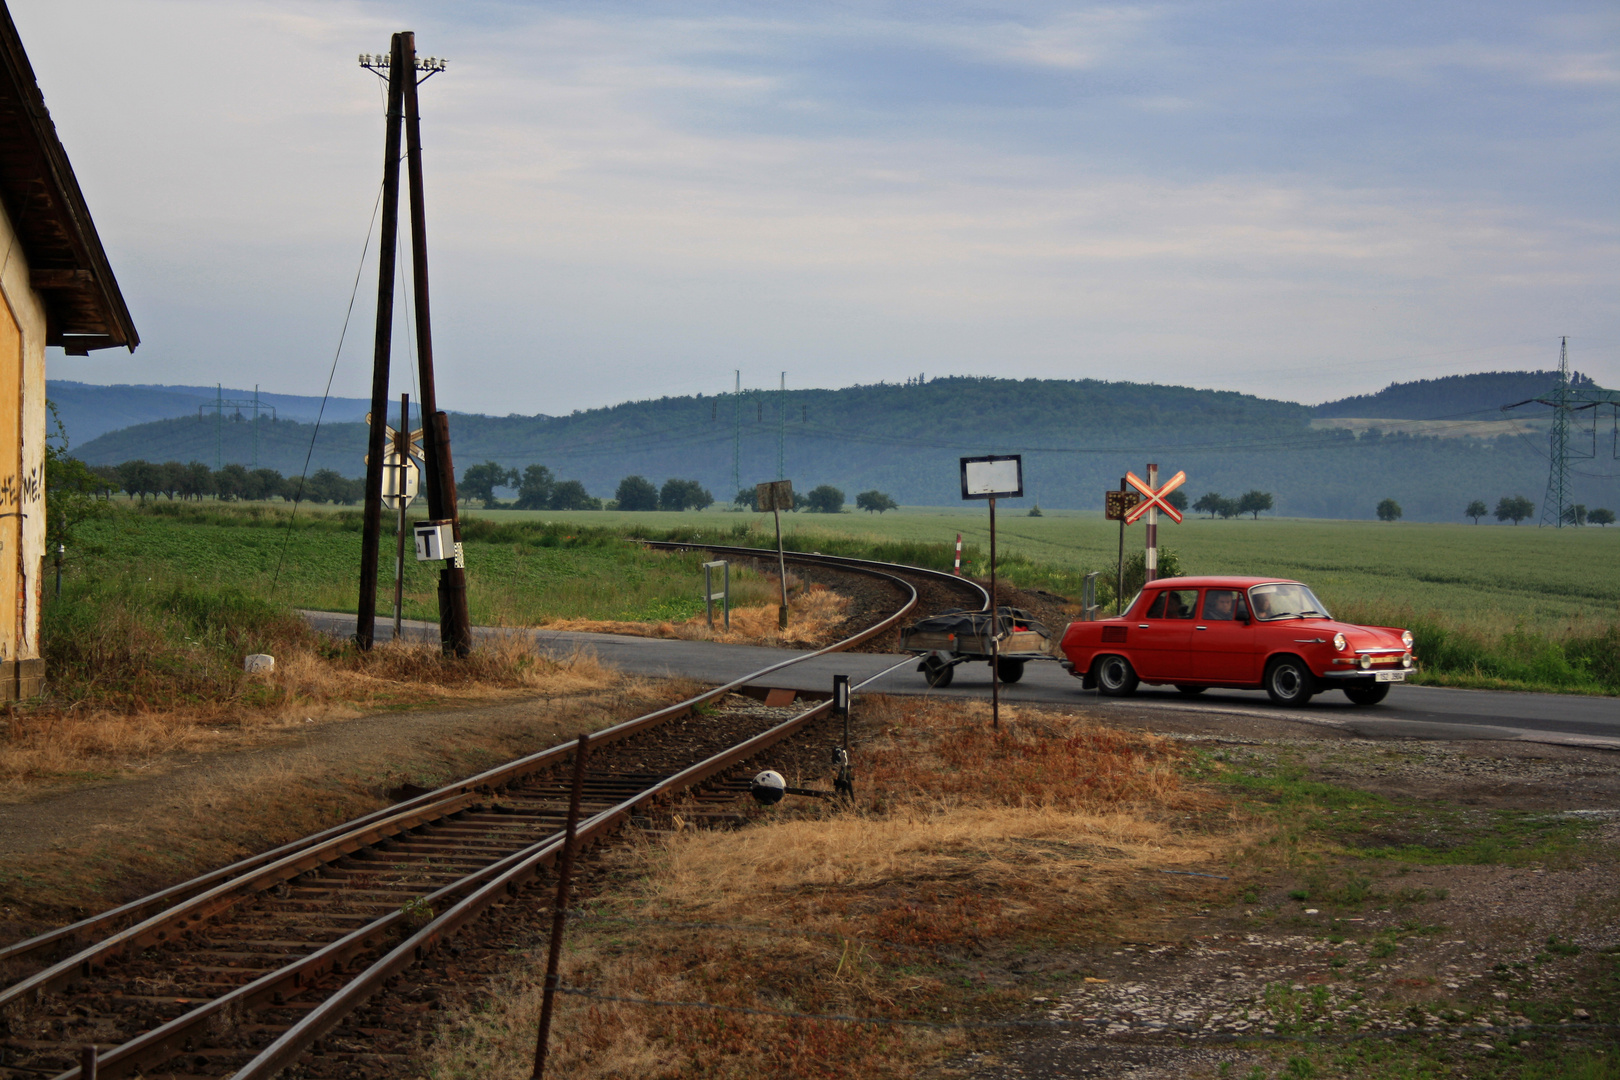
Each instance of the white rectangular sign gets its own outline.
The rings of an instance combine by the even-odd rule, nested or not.
[[[962,494],[963,499],[984,499],[998,497],[1021,497],[1023,493],[1021,465],[1021,455],[1007,455],[964,458],[960,459]]]
[[[453,557],[455,547],[452,524],[447,521],[423,521],[414,523],[413,530],[417,561],[428,561],[441,560]]]

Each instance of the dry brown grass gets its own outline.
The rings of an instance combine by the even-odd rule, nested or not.
[[[416,708],[537,694],[554,699],[603,691],[623,678],[585,651],[560,660],[538,656],[524,635],[515,632],[481,639],[469,659],[446,659],[435,644],[387,643],[365,654],[349,646],[317,641],[295,643],[279,656],[273,673],[243,677],[231,692],[159,708],[111,707],[82,703],[11,713],[0,739],[0,797],[21,798],[64,783],[100,780],[148,767],[166,755],[237,749],[256,745],[310,722],[351,717],[370,709],[407,706]]]
[[[683,621],[635,622],[588,620],[558,620],[545,623],[546,629],[598,633],[615,633],[635,636],[783,647],[810,647],[825,644],[830,633],[846,619],[850,605],[849,599],[819,583],[812,583],[807,587],[790,589],[790,625],[785,630],[778,627],[778,604],[774,602],[732,608],[730,629],[726,631],[717,612],[715,629],[709,629],[706,615]],[[796,579],[790,574],[790,586],[796,586]]]
[[[598,996],[564,996],[554,1030],[553,1061],[559,1074],[577,1077],[893,1077],[917,1075],[926,1065],[981,1038],[970,1031],[781,1018],[685,1007],[655,1007],[608,1000],[621,997],[822,1015],[833,1013],[892,1020],[994,1020],[1016,996],[1015,980],[986,959],[1142,928],[1171,905],[1210,894],[1209,879],[1160,876],[1158,870],[1230,859],[1244,840],[1218,801],[1179,782],[1176,747],[1164,740],[1112,730],[1079,718],[1027,712],[999,735],[988,730],[988,711],[976,705],[881,700],[862,704],[863,727],[874,734],[858,752],[859,809],[771,812],[760,826],[730,832],[682,831],[624,854],[634,887],[598,900],[570,934],[563,979]],[[492,986],[487,997],[458,1008],[427,1058],[429,1076],[527,1076],[543,951],[533,965]],[[1215,824],[1188,827],[1195,811]]]

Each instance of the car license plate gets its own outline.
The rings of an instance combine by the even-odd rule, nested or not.
[[[1395,682],[1404,682],[1407,674],[1404,670],[1397,670],[1395,671],[1380,671],[1375,674],[1375,681],[1380,683]]]

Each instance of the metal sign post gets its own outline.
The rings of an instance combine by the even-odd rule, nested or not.
[[[987,499],[989,506],[990,551],[990,583],[992,714],[993,727],[999,728],[999,647],[1002,634],[997,585],[996,500],[998,496],[1023,497],[1023,487],[1021,455],[982,456],[960,458],[962,496],[964,500]]]
[[[1140,497],[1133,491],[1129,490],[1127,480],[1121,477],[1119,491],[1105,491],[1105,516],[1107,520],[1115,520],[1119,522],[1119,539],[1118,560],[1116,564],[1116,615],[1121,614],[1124,600],[1123,555],[1126,515],[1140,501]]]
[[[780,512],[784,509],[792,511],[794,504],[792,482],[786,479],[756,485],[756,496],[760,511],[771,510],[774,519],[779,560],[779,577],[781,592],[781,602],[779,608],[779,629],[786,629],[788,625],[788,605],[785,560],[780,523]]]
[[[703,563],[705,584],[704,589],[708,627],[712,631],[715,625],[713,609],[715,600],[721,600],[723,607],[724,629],[729,632],[730,628],[729,607],[729,564],[725,561],[713,561]],[[718,592],[714,590],[713,573],[717,567],[722,572],[722,588]]]

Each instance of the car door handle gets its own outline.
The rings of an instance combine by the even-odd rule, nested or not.
[[[1207,630],[1207,626],[1196,626],[1195,629],[1201,631]]]
[[[1139,624],[1139,629],[1146,629],[1150,628],[1150,624]]]

